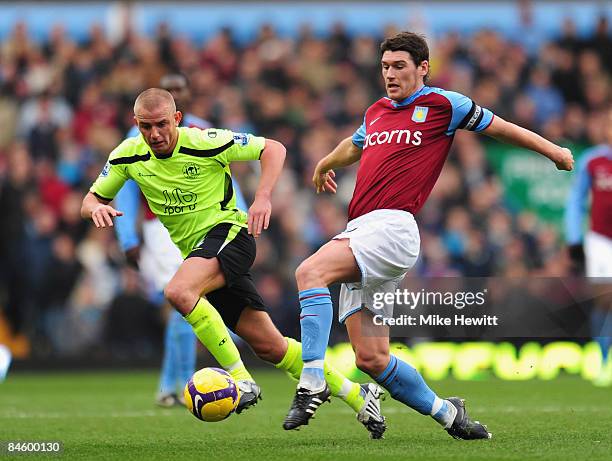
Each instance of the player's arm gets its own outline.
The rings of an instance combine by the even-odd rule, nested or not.
[[[248,229],[249,233],[257,237],[261,234],[262,230],[268,228],[271,212],[271,193],[281,173],[286,155],[286,150],[283,144],[274,140],[266,139],[264,148],[260,155],[261,169],[261,174],[254,201],[248,211]]]
[[[326,191],[336,193],[337,185],[334,180],[335,176],[334,168],[338,168],[348,166],[359,161],[362,154],[362,148],[355,144],[355,136],[348,137],[341,141],[332,152],[318,162],[312,180],[318,193]]]
[[[254,201],[248,211],[248,231],[257,238],[264,229],[268,228],[271,212],[271,203],[270,199],[272,191],[281,173],[286,155],[286,149],[280,142],[244,133],[237,133],[225,132],[234,137],[234,145],[228,149],[218,158],[225,163],[236,161],[260,160],[261,164],[261,174]]]
[[[109,226],[110,227],[114,226],[112,218],[118,216],[123,216],[122,212],[115,209],[111,206],[107,204],[110,202],[95,195],[91,192],[88,192],[82,202],[81,213],[82,218],[87,219],[92,219],[92,220],[97,228]]]
[[[112,152],[108,161],[84,198],[81,209],[81,216],[85,219],[91,219],[98,228],[108,226],[113,227],[113,218],[124,214],[111,206],[109,204],[129,178],[127,171],[125,162],[118,158],[122,150],[123,142]]]
[[[572,171],[574,164],[574,160],[571,151],[568,149],[557,145],[551,142],[539,135],[529,130],[507,121],[503,120],[501,117],[495,116],[490,124],[484,131],[484,133],[498,140],[535,151],[548,158],[555,163],[557,169],[561,170]]]

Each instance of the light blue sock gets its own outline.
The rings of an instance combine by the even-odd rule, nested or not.
[[[602,356],[602,362],[605,367],[609,358],[609,350],[612,344],[612,310],[606,310],[594,308],[591,314],[591,328],[594,336],[593,339],[597,342],[600,347]]]
[[[176,351],[175,355],[176,359],[176,375],[179,385],[179,391],[182,392],[182,388],[192,376],[195,371],[197,347],[196,338],[192,328],[177,311],[173,310],[170,321],[175,323],[174,327],[176,332],[175,342],[174,346]]]
[[[330,292],[327,288],[314,288],[301,291],[299,296],[301,311],[300,317],[302,350],[302,358],[304,365],[300,380],[299,386],[316,391],[325,385],[324,372],[323,374],[325,352],[328,344],[333,314]]]
[[[375,379],[378,383],[388,390],[391,396],[395,399],[414,409],[424,415],[430,415],[438,422],[446,427],[450,427],[456,415],[456,408],[448,402],[439,398],[427,385],[418,371],[407,363],[402,361],[391,355],[389,363],[385,370]]]
[[[159,391],[160,394],[176,393],[177,375],[177,350],[176,346],[177,340],[177,332],[176,323],[173,319],[173,314],[175,311],[173,310],[169,317],[164,336],[164,349],[162,365],[160,378]]]

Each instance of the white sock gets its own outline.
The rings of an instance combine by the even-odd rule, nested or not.
[[[305,362],[299,381],[298,387],[307,389],[313,392],[321,391],[325,387],[326,383],[323,370],[323,360],[316,360]]]
[[[436,396],[435,398],[430,415],[440,424],[446,429],[450,428],[454,421],[457,414],[457,408],[453,404],[446,400],[443,400]]]
[[[337,397],[339,397],[345,400],[352,389],[353,387],[353,383],[346,378],[345,378],[342,383],[341,389],[339,391]]]

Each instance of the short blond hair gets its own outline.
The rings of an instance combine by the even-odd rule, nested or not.
[[[133,110],[135,115],[137,113],[137,109],[141,108],[149,112],[157,110],[162,106],[167,106],[173,114],[176,112],[176,105],[173,96],[166,90],[159,88],[149,88],[139,94],[135,101]]]

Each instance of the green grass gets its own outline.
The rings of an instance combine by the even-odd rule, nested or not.
[[[474,382],[444,381],[432,384],[441,396],[454,395],[465,397],[471,414],[487,424],[494,435],[492,441],[454,441],[429,418],[424,417],[388,398],[383,407],[388,419],[389,428],[384,440],[372,441],[343,401],[335,400],[318,411],[316,420],[298,432],[284,432],[280,426],[292,399],[294,384],[280,372],[265,370],[254,374],[264,391],[264,400],[255,408],[220,423],[201,423],[183,408],[159,409],[152,404],[158,375],[154,372],[116,373],[12,374],[0,387],[0,440],[58,440],[64,443],[64,451],[58,458],[142,460],[160,459],[245,461],[264,460],[302,461],[307,459],[360,460],[432,459],[459,460],[612,460],[612,389],[596,389],[582,379],[566,376],[551,382],[533,381],[512,383],[495,380]]]

